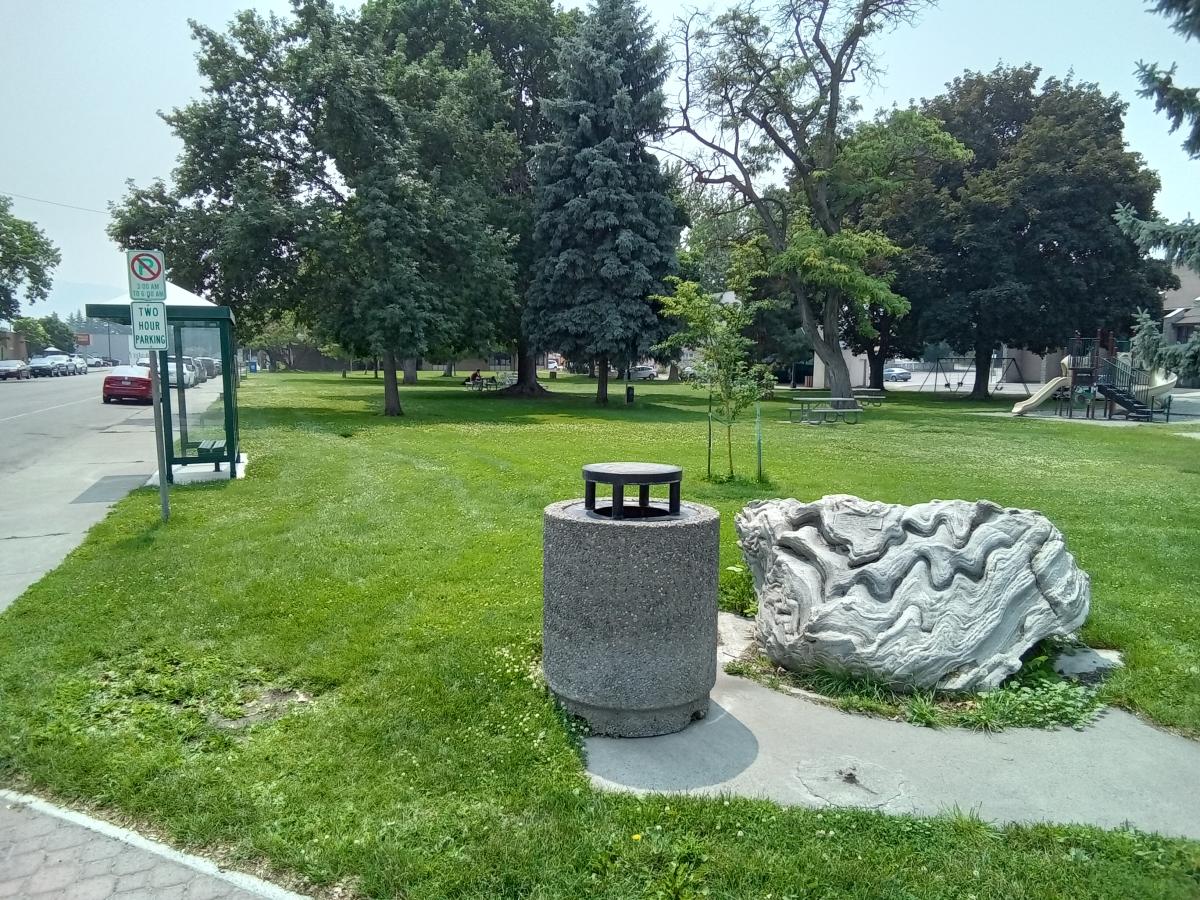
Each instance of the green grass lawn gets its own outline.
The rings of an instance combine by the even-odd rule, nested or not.
[[[380,418],[381,384],[371,377],[253,375],[241,391],[243,443],[252,460],[247,480],[175,490],[171,523],[160,524],[155,491],[139,491],[120,504],[67,561],[0,617],[0,781],[98,807],[162,830],[176,841],[368,895],[419,898],[736,898],[1195,897],[1200,890],[1200,845],[1124,831],[1049,826],[994,828],[962,813],[929,819],[783,808],[759,801],[598,794],[586,780],[576,738],[533,675],[540,643],[541,509],[554,500],[581,495],[581,464],[606,459],[669,461],[685,465],[684,497],[719,507],[724,523],[723,565],[737,562],[732,516],[749,498],[846,492],[899,503],[960,496],[1043,510],[1059,526],[1094,584],[1093,611],[1084,639],[1125,651],[1128,667],[1105,686],[1105,698],[1194,737],[1200,735],[1200,624],[1194,590],[1200,579],[1200,444],[1160,429],[1112,429],[972,416],[965,401],[902,394],[856,427],[816,428],[780,424],[785,400],[766,405],[765,457],[770,484],[705,482],[703,397],[683,386],[639,385],[637,405],[595,408],[585,379],[559,379],[549,401],[516,401],[472,394],[435,376],[402,392],[406,418]],[[277,718],[235,728],[246,702],[268,689],[311,697]],[[739,469],[753,474],[750,425],[738,431]]]

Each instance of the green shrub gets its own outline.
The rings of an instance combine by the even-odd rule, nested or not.
[[[720,610],[751,618],[757,615],[757,600],[751,576],[746,565],[734,565],[724,568],[720,574],[718,604]]]

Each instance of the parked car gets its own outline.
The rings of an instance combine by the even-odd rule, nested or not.
[[[107,404],[115,401],[132,400],[147,403],[153,402],[149,367],[137,366],[117,366],[104,376],[102,388],[102,401]]]
[[[55,377],[68,374],[66,363],[67,357],[58,355],[40,355],[30,360],[29,366],[34,377]]]
[[[75,367],[76,374],[88,374],[88,362],[84,357],[77,355],[71,355],[69,358],[71,362]]]
[[[898,382],[906,382],[911,380],[912,376],[911,372],[907,369],[900,367],[886,367],[883,373],[885,381]]]
[[[655,380],[658,376],[658,372],[656,367],[652,365],[636,365],[631,368],[629,375],[631,380]]]
[[[184,388],[194,387],[197,383],[196,369],[190,357],[178,357],[170,356],[166,358],[168,373],[168,386],[177,386],[179,382],[179,367],[177,363],[177,359],[182,362],[182,379]]]
[[[208,379],[206,371],[196,358],[189,356],[183,356],[182,359],[185,366],[190,366],[193,371],[193,384],[204,384]]]
[[[221,374],[216,358],[206,357],[195,357],[195,361],[203,370],[206,378],[214,378]]]
[[[107,367],[109,364],[103,357],[90,357],[86,360],[89,368],[96,368]]]
[[[0,360],[0,380],[7,380],[11,378],[17,380],[28,379],[32,379],[32,372],[30,366],[21,360]]]

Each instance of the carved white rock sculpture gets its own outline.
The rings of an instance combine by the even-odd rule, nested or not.
[[[751,570],[758,599],[757,631],[769,658],[788,669],[823,668],[868,675],[901,686],[958,691],[992,690],[1020,667],[1021,654],[1043,637],[1073,633],[1085,622],[1090,602],[1090,579],[1076,564],[1057,528],[1039,512],[1001,507],[988,501],[938,500],[909,507],[832,494],[810,504],[791,499],[752,502],[735,519],[740,545]]]

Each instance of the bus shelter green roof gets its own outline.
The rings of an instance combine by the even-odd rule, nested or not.
[[[214,304],[195,294],[167,281],[167,296],[165,301],[168,323],[179,324],[190,322],[217,322],[222,321],[235,322],[231,308]],[[130,301],[127,296],[123,295],[103,303],[87,304],[85,310],[87,317],[126,325],[131,324]]]

